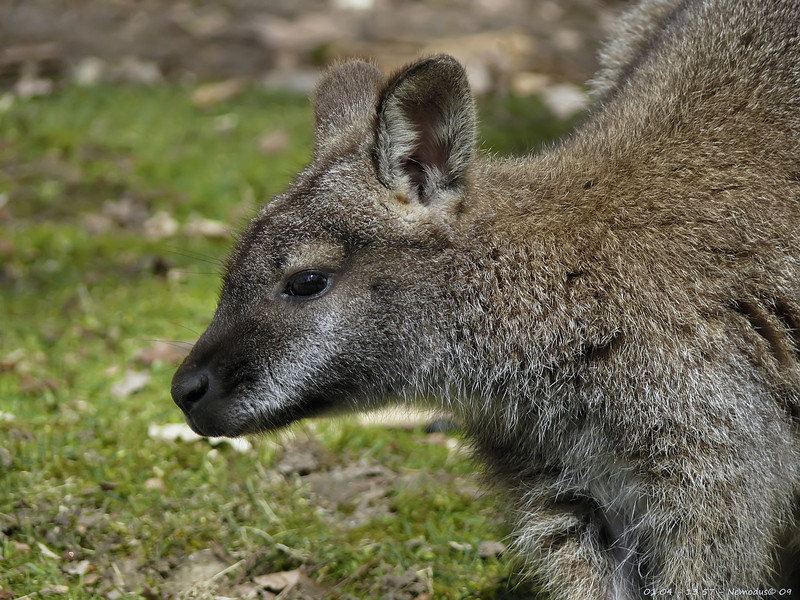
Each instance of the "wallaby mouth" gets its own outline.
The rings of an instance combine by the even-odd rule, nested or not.
[[[195,363],[190,354],[173,376],[171,394],[174,401],[183,412],[187,423],[196,434],[208,437],[236,437],[249,434],[273,431],[283,428],[298,420],[328,413],[336,406],[336,397],[351,395],[351,387],[339,382],[324,390],[315,388],[282,400],[269,394],[268,386],[260,390],[257,384],[246,385],[246,392],[227,381],[226,377],[217,372],[213,361],[207,365]]]

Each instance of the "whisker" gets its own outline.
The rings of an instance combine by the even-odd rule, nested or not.
[[[190,350],[194,346],[195,342],[191,341],[179,340],[166,339],[158,338],[144,338],[140,341],[156,344],[157,343],[165,344],[177,348],[184,350]]]
[[[164,246],[164,251],[169,254],[203,262],[217,265],[221,267],[225,267],[225,261],[220,257],[192,251],[178,247]]]
[[[218,277],[222,275],[222,272],[218,271],[197,271],[185,269],[172,269],[173,272],[188,275],[206,275]]]

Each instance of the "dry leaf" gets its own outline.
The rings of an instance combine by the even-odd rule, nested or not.
[[[148,428],[148,435],[151,439],[155,439],[165,441],[178,441],[191,442],[201,440],[207,440],[213,447],[224,443],[229,444],[232,448],[238,452],[246,452],[251,450],[252,446],[248,440],[241,438],[225,438],[221,437],[207,438],[197,435],[187,424],[166,424],[162,425],[154,424],[150,424]]]
[[[82,576],[87,574],[91,568],[91,564],[89,560],[83,560],[76,563],[70,564],[64,567],[63,569],[65,573],[72,575]]]
[[[145,482],[145,488],[160,491],[166,491],[166,486],[162,478],[155,477],[153,478],[148,478]]]
[[[13,89],[16,96],[23,99],[27,99],[42,96],[48,96],[52,93],[54,85],[52,79],[36,78],[26,78],[18,80]]]
[[[192,101],[195,106],[200,107],[205,107],[220,103],[231,99],[240,93],[243,88],[241,81],[234,79],[231,79],[216,83],[211,83],[198,86],[192,95]]]
[[[145,235],[148,239],[155,240],[159,240],[173,236],[179,231],[179,224],[167,211],[158,211],[144,221],[143,226]]]
[[[47,586],[38,591],[38,595],[43,596],[48,594],[59,595],[65,595],[69,593],[69,587],[65,585],[50,585],[52,586]]]
[[[450,547],[458,551],[470,551],[472,548],[471,544],[465,543],[461,543],[454,541],[450,541],[448,544]]]
[[[37,545],[42,555],[48,558],[55,559],[60,559],[60,557],[46,546],[42,543],[40,541]]]
[[[565,119],[583,111],[587,108],[589,101],[588,95],[579,87],[571,84],[557,84],[544,89],[541,93],[542,99],[549,110],[559,119]]]
[[[176,441],[178,440],[188,442],[203,439],[202,437],[193,432],[189,426],[181,423],[182,424],[167,424],[163,425],[151,424],[148,428],[148,434],[151,439],[156,439],[166,441]]]
[[[230,225],[217,221],[202,218],[195,216],[184,226],[183,231],[186,235],[197,237],[203,237],[209,239],[226,239],[230,237]]]
[[[258,143],[258,148],[261,153],[269,155],[278,154],[285,151],[288,147],[289,143],[289,135],[287,131],[283,129],[277,129],[264,134],[260,139]]]
[[[258,576],[253,579],[255,583],[264,588],[274,592],[279,592],[288,587],[292,587],[296,586],[300,578],[300,570],[279,572]]]
[[[187,345],[183,345],[173,342],[162,341],[158,340],[151,347],[140,350],[136,355],[136,359],[141,362],[144,366],[149,366],[158,361],[168,364],[176,364],[182,360],[187,354],[189,349]]]
[[[479,556],[486,558],[500,555],[506,551],[506,547],[504,543],[493,541],[483,541],[478,546],[478,552]]]
[[[149,383],[151,377],[148,372],[138,371],[134,371],[128,370],[123,379],[112,385],[110,391],[113,396],[117,398],[125,398],[142,389]]]

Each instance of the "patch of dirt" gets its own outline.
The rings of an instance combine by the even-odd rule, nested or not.
[[[382,466],[363,461],[357,464],[337,467],[331,470],[311,473],[301,478],[301,484],[306,487],[308,497],[316,505],[324,509],[328,515],[342,526],[349,528],[359,527],[391,512],[389,493],[397,483],[398,475]]]

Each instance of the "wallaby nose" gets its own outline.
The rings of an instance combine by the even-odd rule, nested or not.
[[[171,388],[171,395],[176,404],[187,414],[192,408],[192,407],[204,398],[209,390],[210,380],[209,374],[206,368],[186,370],[180,369],[174,376]]]

